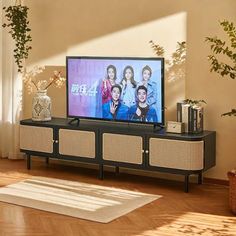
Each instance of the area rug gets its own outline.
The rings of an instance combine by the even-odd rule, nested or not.
[[[42,177],[35,177],[0,188],[0,201],[51,212],[103,223],[107,223],[115,219],[149,203],[161,197],[160,195],[153,195],[140,192],[132,191],[116,188],[71,181]]]

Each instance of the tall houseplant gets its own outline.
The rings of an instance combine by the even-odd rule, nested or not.
[[[33,48],[28,44],[32,41],[32,38],[30,34],[31,29],[29,27],[28,12],[29,8],[27,6],[23,6],[21,0],[17,0],[19,1],[16,1],[14,6],[4,7],[2,8],[5,12],[6,23],[2,25],[4,28],[8,28],[10,33],[12,37],[15,42],[15,48],[13,52],[14,53],[15,63],[16,63],[18,68],[18,72],[24,72],[24,65],[25,59],[27,59],[29,55],[29,51]]]
[[[210,71],[213,71],[220,74],[223,77],[228,77],[232,79],[236,79],[236,29],[233,22],[230,22],[226,20],[222,21],[220,21],[220,24],[223,29],[227,35],[228,37],[228,41],[223,40],[215,36],[216,37],[206,37],[206,43],[207,41],[210,45],[210,49],[211,47],[212,54],[208,56],[208,60],[210,61],[211,65],[210,64],[211,68]],[[223,115],[223,116],[227,115],[231,116],[232,115],[236,116],[236,109],[232,109],[232,110],[221,115]],[[218,55],[222,55],[226,57],[225,58],[227,62],[221,62],[217,57]]]
[[[211,71],[217,72],[223,77],[225,76],[235,80],[236,76],[236,29],[233,22],[225,20],[220,22],[221,27],[222,27],[228,37],[228,41],[223,40],[217,37],[206,37],[206,41],[211,44],[211,50],[213,54],[208,56],[208,59],[211,63]],[[227,173],[229,180],[229,203],[231,211],[236,215],[236,167],[235,169]],[[232,110],[221,115],[225,116],[236,116],[236,109],[232,109]],[[227,62],[222,62],[216,57],[219,55],[224,55]]]

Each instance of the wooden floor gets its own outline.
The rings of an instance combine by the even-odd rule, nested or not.
[[[177,235],[230,236],[236,235],[236,217],[231,214],[228,207],[228,187],[206,184],[200,185],[194,184],[190,184],[190,193],[184,193],[182,183],[157,179],[148,177],[135,176],[122,173],[118,176],[113,173],[105,173],[105,179],[102,181],[97,179],[97,171],[80,167],[66,166],[64,162],[60,164],[56,163],[50,163],[48,167],[43,161],[33,160],[32,166],[32,170],[26,170],[26,164],[24,160],[13,161],[0,159],[0,186],[4,186],[34,176],[44,176],[109,186],[138,191],[154,194],[163,195],[163,197],[112,222],[107,224],[103,224],[70,217],[0,202],[0,236],[12,236],[16,235],[39,236],[45,235],[50,236],[68,236],[72,235],[79,236],[141,236],[168,235],[173,236]]]

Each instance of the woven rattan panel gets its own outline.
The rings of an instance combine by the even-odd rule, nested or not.
[[[103,159],[106,160],[116,161],[121,162],[137,164],[141,164],[142,162],[142,137],[136,136],[126,135],[112,134],[104,133],[103,136]]]
[[[80,157],[95,158],[95,134],[94,132],[86,131],[70,130],[64,129],[60,129],[59,132],[59,153],[63,155],[80,156]]]
[[[152,166],[164,167],[171,168],[187,170],[199,170],[203,169],[204,165],[204,141],[187,141],[171,140],[154,138],[150,138],[149,155],[149,159],[151,167]]]
[[[20,125],[20,148],[22,149],[29,150],[41,152],[52,153],[53,151],[53,130],[52,128],[40,127],[30,126]]]

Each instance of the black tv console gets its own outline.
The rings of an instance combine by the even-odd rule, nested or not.
[[[193,174],[198,175],[198,183],[202,184],[202,173],[215,165],[216,157],[216,133],[213,131],[205,131],[199,134],[178,134],[166,133],[164,129],[158,131],[154,131],[152,126],[138,125],[134,125],[126,123],[119,123],[99,122],[88,120],[80,120],[79,125],[72,125],[68,124],[70,120],[62,118],[54,118],[50,121],[44,122],[36,122],[29,119],[20,121],[20,147],[22,152],[26,153],[27,157],[27,168],[31,169],[31,156],[45,157],[47,164],[50,157],[51,158],[66,160],[71,160],[81,162],[94,163],[99,166],[99,178],[103,179],[103,165],[115,166],[118,173],[120,167],[164,172],[178,174],[185,176],[184,187],[185,192],[188,192],[189,176]]]

